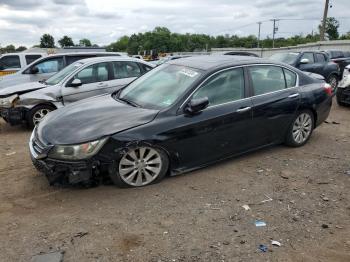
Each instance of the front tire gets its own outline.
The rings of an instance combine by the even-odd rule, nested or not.
[[[124,152],[119,161],[110,167],[109,173],[110,177],[115,185],[119,187],[137,187],[146,186],[158,182],[163,179],[166,174],[168,170],[169,163],[168,156],[161,150],[153,147],[147,146],[138,146],[140,147],[131,148]]]
[[[302,146],[307,143],[307,142],[310,138],[314,128],[314,116],[312,112],[308,110],[304,110],[306,111],[301,111],[297,114],[292,123],[287,133],[285,144],[289,146],[295,147],[299,147]]]
[[[56,109],[52,106],[48,105],[39,105],[31,109],[27,114],[27,123],[30,128],[33,128],[42,121],[45,116],[50,112],[55,110]]]

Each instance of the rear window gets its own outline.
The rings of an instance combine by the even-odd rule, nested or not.
[[[27,65],[31,64],[31,63],[40,58],[41,58],[41,55],[25,55],[25,57]]]
[[[8,55],[10,56],[5,56],[0,58],[0,70],[13,69],[21,68],[20,59],[18,55]]]

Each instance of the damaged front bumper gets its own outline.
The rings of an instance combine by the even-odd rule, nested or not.
[[[22,123],[25,119],[26,114],[27,110],[25,108],[19,107],[15,107],[11,108],[0,108],[0,116],[7,122],[12,125],[17,125]]]
[[[45,174],[51,186],[55,184],[67,185],[71,185],[82,184],[88,185],[92,183],[98,176],[100,172],[100,165],[99,161],[91,159],[76,161],[63,161],[49,158],[48,153],[53,146],[43,144],[42,142],[38,140],[35,134],[35,130],[34,130],[30,139],[29,144],[30,153],[33,164],[38,171]]]

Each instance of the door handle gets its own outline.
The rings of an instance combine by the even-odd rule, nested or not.
[[[289,94],[288,98],[295,98],[299,96],[299,94],[297,93],[294,94],[290,95]]]
[[[238,113],[243,113],[248,111],[251,110],[251,107],[243,107],[245,108],[240,108],[235,111]]]
[[[106,87],[109,85],[105,83],[98,83],[98,85],[97,83],[98,87]]]

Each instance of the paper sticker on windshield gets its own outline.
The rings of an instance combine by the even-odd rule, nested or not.
[[[185,68],[184,68],[180,71],[179,71],[180,73],[193,78],[194,77],[198,75],[198,72]]]

